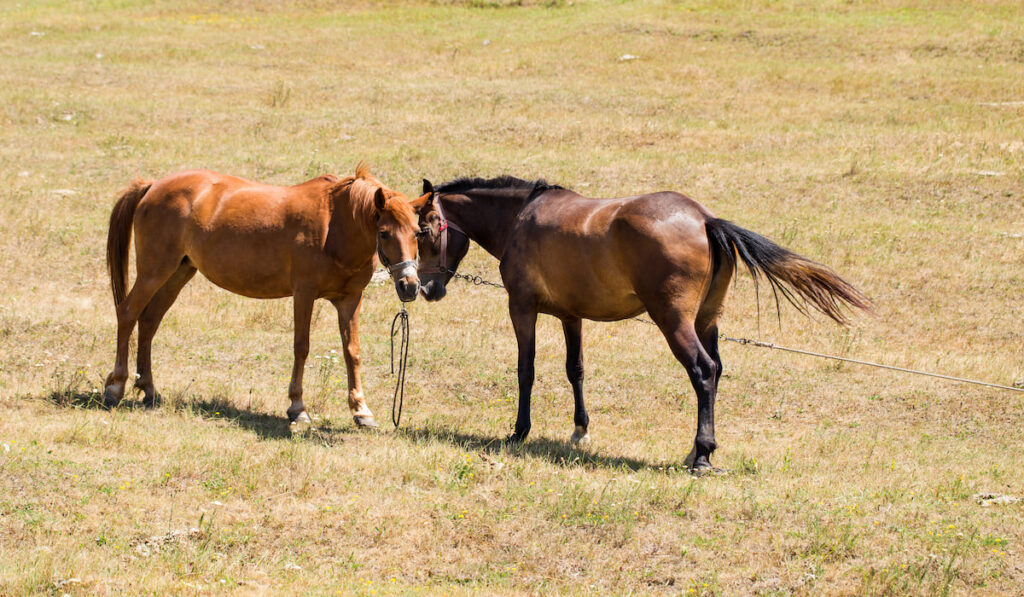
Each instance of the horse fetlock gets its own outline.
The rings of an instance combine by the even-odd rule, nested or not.
[[[138,377],[133,384],[134,389],[143,392],[143,403],[150,405],[154,403],[156,399],[156,393],[155,386],[151,377]]]
[[[354,416],[358,415],[373,416],[372,412],[366,404],[364,396],[361,392],[350,392],[348,399],[348,404],[351,412]]]
[[[304,404],[300,398],[298,399],[292,399],[291,405],[289,407],[286,411],[290,421],[294,421],[300,414],[305,413],[306,409]]]
[[[511,444],[520,444],[524,442],[529,434],[531,427],[530,425],[520,426],[517,425],[513,433],[507,438],[507,442]]]
[[[696,456],[699,458],[701,456],[709,456],[717,449],[717,442],[713,436],[706,436],[698,434],[695,443]]]

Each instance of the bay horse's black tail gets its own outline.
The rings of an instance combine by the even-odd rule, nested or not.
[[[715,270],[724,258],[735,264],[738,255],[750,272],[756,285],[762,275],[768,280],[776,294],[780,293],[802,313],[807,314],[806,305],[811,305],[841,325],[848,325],[848,318],[843,307],[855,307],[867,311],[871,311],[871,302],[866,296],[827,267],[807,259],[780,246],[765,237],[736,225],[729,221],[709,217],[706,222],[706,230],[714,257]]]
[[[124,300],[127,294],[128,254],[132,236],[132,230],[134,214],[140,201],[152,185],[152,181],[135,180],[122,194],[112,209],[108,231],[106,261],[109,272],[115,306],[120,305]]]

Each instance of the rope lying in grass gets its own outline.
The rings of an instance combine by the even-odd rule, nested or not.
[[[720,338],[743,345],[749,345],[811,356],[891,370],[971,384],[1018,392],[1024,392],[1024,388],[1020,388],[965,378],[957,377],[871,362],[825,354],[780,346],[773,343],[765,342],[744,338],[733,338],[720,333]]]
[[[392,408],[392,421],[395,428],[399,428],[404,400],[404,390],[407,367],[410,329],[408,313],[403,303],[401,310],[395,315],[391,327],[391,374],[395,376],[395,335],[400,332],[398,377],[397,376]]]
[[[879,368],[959,382],[1024,393],[1024,388],[1021,388],[965,378],[963,378],[877,363],[781,346],[771,343],[745,338],[734,338],[720,333],[718,338],[744,345],[748,345],[833,360]],[[456,273],[454,277],[468,281],[476,285],[486,285],[501,288],[505,288],[501,284],[484,280],[481,276],[460,274]],[[652,321],[642,317],[635,317],[633,320],[650,325],[657,325]]]

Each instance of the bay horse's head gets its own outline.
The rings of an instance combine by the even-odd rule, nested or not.
[[[417,224],[415,206],[426,202],[428,198],[422,197],[411,202],[407,200],[404,194],[381,186],[376,189],[373,199],[373,207],[375,215],[377,246],[377,254],[382,266],[387,268],[395,284],[396,292],[402,302],[415,301],[420,288],[418,270]]]
[[[424,179],[423,184],[423,195],[414,202],[417,208],[419,225],[418,244],[421,265],[419,269],[420,279],[420,290],[428,301],[438,301],[446,296],[446,285],[454,275],[460,262],[467,254],[470,244],[468,236],[445,217],[440,201],[430,182]]]

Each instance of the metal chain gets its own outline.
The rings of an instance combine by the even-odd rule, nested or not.
[[[484,285],[503,289],[506,287],[502,284],[485,280],[479,275],[470,275],[458,273],[457,272],[453,274],[453,278],[461,279],[476,285]]]
[[[872,362],[831,355],[798,349],[785,347],[771,343],[745,338],[734,338],[721,333],[718,338],[739,344],[784,351],[799,354],[874,367],[907,373],[938,378],[947,380],[1024,393],[1024,388],[1015,387],[976,380],[951,376]],[[468,275],[456,273],[454,277],[466,280],[476,285],[485,285],[504,288],[503,285],[485,280],[478,275]],[[634,317],[633,320],[650,325],[656,325],[654,321],[641,317]]]

